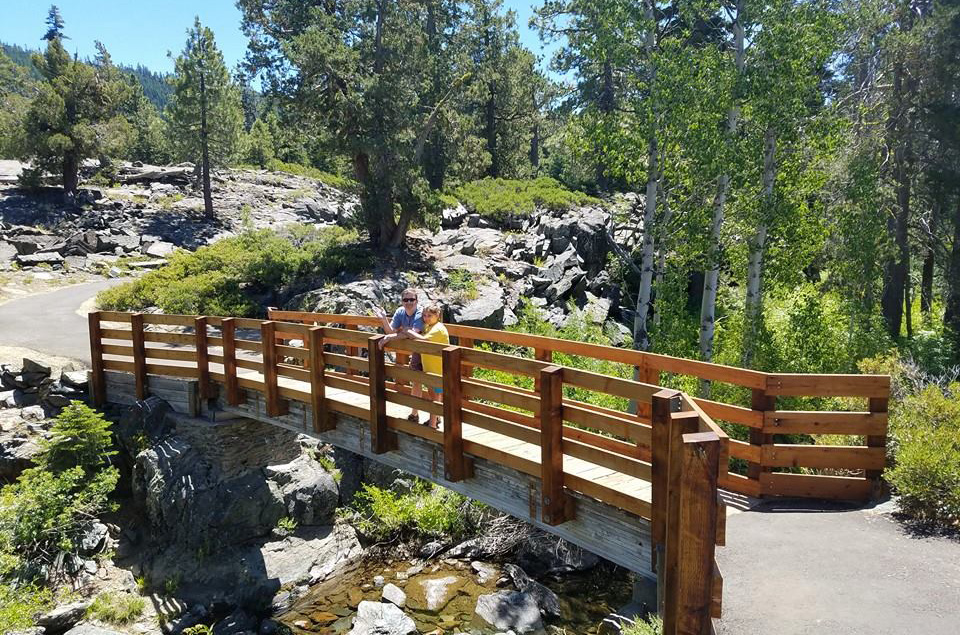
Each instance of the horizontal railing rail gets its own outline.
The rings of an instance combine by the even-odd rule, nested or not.
[[[666,375],[680,375],[741,387],[749,397],[749,405],[697,398],[689,399],[690,408],[697,407],[702,415],[712,420],[739,426],[741,439],[724,437],[721,464],[745,465],[745,470],[728,470],[720,476],[720,485],[730,491],[751,496],[787,496],[842,499],[868,499],[882,490],[881,474],[885,464],[890,377],[882,375],[813,374],[769,373],[633,350],[520,333],[453,324],[446,327],[460,346],[471,349],[481,342],[531,349],[535,361],[549,363],[557,353],[622,364],[633,368],[633,376],[647,386],[660,386]],[[268,318],[310,324],[339,324],[355,329],[363,327],[379,328],[381,321],[376,317],[268,309]],[[850,411],[798,411],[779,407],[784,400],[798,397],[851,397]],[[649,400],[637,400],[636,413],[630,417],[648,426],[651,422]],[[573,377],[577,371],[567,370],[564,376]],[[818,443],[829,435],[830,444]],[[840,436],[842,445],[835,442],[834,436]],[[623,391],[610,393],[623,398]]]

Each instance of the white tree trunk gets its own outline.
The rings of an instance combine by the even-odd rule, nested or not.
[[[662,205],[663,211],[658,239],[657,250],[657,264],[655,272],[654,289],[658,296],[656,301],[660,302],[662,297],[663,289],[667,247],[667,234],[670,223],[672,219],[672,209],[669,204],[667,191],[664,185],[661,173],[661,181],[659,186],[659,190],[662,198]],[[653,320],[655,326],[659,327],[661,320],[661,311],[655,310]]]
[[[716,302],[719,279],[721,233],[724,220],[725,206],[730,186],[730,174],[722,174],[718,179],[716,195],[714,199],[707,267],[704,278],[704,287],[701,306],[700,345],[701,358],[705,361],[712,361],[715,329],[715,318]],[[738,80],[743,77],[745,65],[744,28],[742,21],[745,0],[737,0],[735,17],[732,26],[734,39],[735,59]],[[728,112],[726,133],[728,146],[731,145],[735,136],[740,114],[739,104],[736,99]],[[711,388],[709,380],[700,380],[700,394],[704,397],[710,397]]]
[[[763,292],[763,260],[767,238],[769,222],[774,200],[774,189],[776,173],[776,135],[771,126],[765,132],[760,216],[755,233],[749,243],[748,274],[744,318],[744,330],[742,366],[751,367],[756,347],[756,341],[762,316]]]
[[[638,290],[633,332],[635,349],[646,351],[650,349],[650,341],[648,323],[649,319],[655,249],[655,227],[658,181],[659,177],[656,111],[655,106],[651,122],[651,128],[648,141],[648,154],[647,177],[643,223],[643,238],[641,254],[641,276]],[[645,0],[644,5],[647,28],[645,49],[649,71],[649,82],[652,87],[656,77],[656,70],[653,57],[656,42],[654,0]]]

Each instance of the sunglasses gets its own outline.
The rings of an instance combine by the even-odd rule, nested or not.
[[[401,300],[404,303],[416,303],[418,299],[414,298],[405,298]]]

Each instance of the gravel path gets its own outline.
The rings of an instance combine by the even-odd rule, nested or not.
[[[804,501],[767,501],[750,511],[729,515],[727,526],[727,546],[718,549],[718,559],[725,581],[723,596],[723,618],[718,624],[719,635],[822,635],[956,635],[960,630],[960,539],[912,536],[892,516],[893,502],[871,508]]]
[[[127,281],[123,279],[113,279],[79,284],[12,300],[0,305],[0,346],[26,348],[45,354],[63,357],[89,364],[89,343],[86,318],[78,313],[83,305],[93,308],[90,301],[102,290]]]

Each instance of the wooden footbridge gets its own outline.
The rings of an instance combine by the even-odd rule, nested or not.
[[[776,495],[863,499],[878,491],[884,465],[889,378],[880,376],[770,374],[623,349],[449,324],[456,346],[397,339],[382,350],[375,318],[270,310],[267,321],[244,318],[97,312],[89,316],[94,401],[98,404],[161,396],[191,414],[224,411],[305,433],[433,481],[530,522],[657,582],[665,633],[709,633],[721,610],[722,578],[714,560],[715,547],[724,543],[725,515],[718,488],[749,496]],[[748,406],[694,398],[659,385],[663,377],[686,375],[740,386]],[[866,410],[850,399],[849,410],[824,412],[777,410],[778,401],[800,396],[866,398]],[[411,353],[441,355],[445,363],[442,377],[410,369],[404,359]],[[412,408],[443,417],[440,432],[407,419]],[[412,383],[442,389],[442,403],[415,397],[408,388]],[[822,434],[846,435],[852,445],[813,445],[808,442]],[[592,359],[615,363],[624,376],[587,371]],[[726,421],[744,440],[731,439],[716,421]]]

